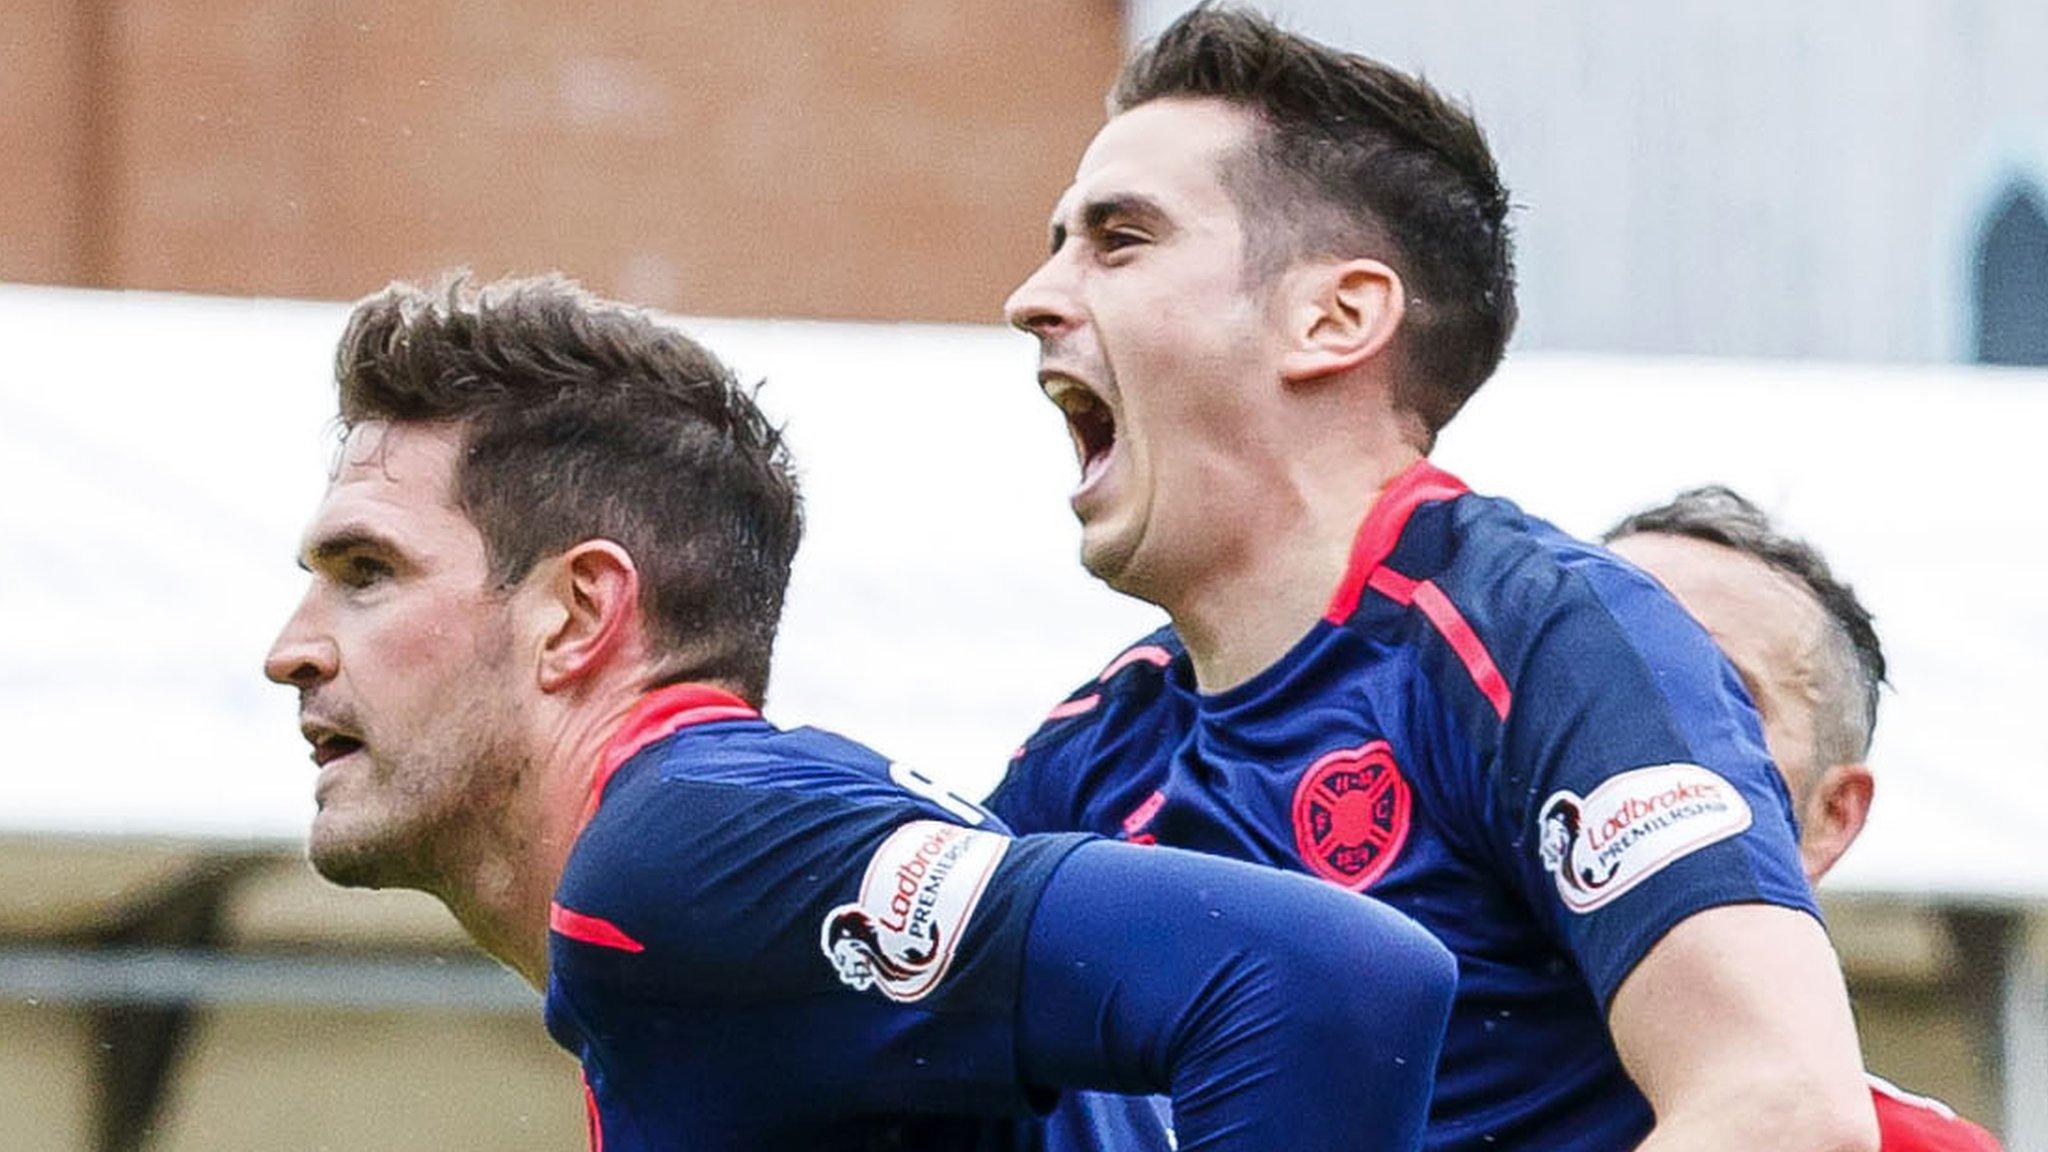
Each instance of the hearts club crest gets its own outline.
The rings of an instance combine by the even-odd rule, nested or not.
[[[1394,862],[1408,835],[1412,813],[1412,793],[1385,740],[1375,740],[1357,748],[1335,751],[1320,758],[1304,773],[1293,797],[1292,816],[1297,850],[1311,873],[1351,891],[1363,891],[1382,876]]]

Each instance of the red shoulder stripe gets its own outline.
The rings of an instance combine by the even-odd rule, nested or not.
[[[1081,715],[1093,710],[1100,702],[1100,694],[1091,695],[1065,702],[1050,710],[1045,719],[1049,722]]]
[[[1369,579],[1370,587],[1398,604],[1418,608],[1450,646],[1500,719],[1506,720],[1512,705],[1512,696],[1509,686],[1484,644],[1456,606],[1432,581],[1416,581],[1391,569],[1382,567],[1374,570]]]
[[[1161,667],[1168,665],[1171,661],[1171,655],[1165,648],[1155,645],[1139,645],[1123,653],[1108,665],[1100,674],[1098,678],[1099,682],[1106,682],[1118,672],[1132,664],[1142,662]]]

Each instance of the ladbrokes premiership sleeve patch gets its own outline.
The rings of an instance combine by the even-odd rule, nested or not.
[[[1009,846],[1009,837],[937,821],[916,821],[897,828],[879,846],[868,864],[857,900],[830,910],[821,928],[820,946],[844,983],[859,992],[875,988],[892,1001],[913,1002],[930,994],[944,977],[977,904]]]
[[[1538,811],[1538,830],[1542,865],[1553,875],[1563,904],[1578,914],[1601,908],[1684,855],[1739,834],[1751,826],[1751,808],[1738,790],[1723,777],[1697,764],[1673,763],[1639,768],[1609,777],[1584,798],[1566,789],[1551,794]]]

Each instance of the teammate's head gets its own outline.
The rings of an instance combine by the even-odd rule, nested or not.
[[[1871,615],[1810,544],[1781,532],[1760,508],[1723,486],[1684,491],[1671,502],[1630,515],[1605,534],[1611,548],[1658,579],[1713,636],[1742,678],[1759,709],[1769,750],[1783,773],[1802,823],[1801,850],[1810,879],[1816,880],[1831,867],[1862,829],[1874,785],[1865,764],[1886,664]]]
[[[1041,385],[1067,413],[1085,476],[1073,503],[1084,524],[1083,562],[1113,585],[1142,592],[1173,580],[1172,565],[1200,570],[1204,558],[1155,555],[1244,516],[1248,488],[1282,456],[1311,454],[1299,431],[1358,436],[1361,409],[1335,403],[1332,382],[1369,381],[1387,438],[1422,450],[1496,366],[1516,315],[1505,194],[1481,134],[1469,115],[1420,81],[1377,62],[1288,34],[1257,14],[1203,5],[1179,20],[1128,64],[1111,95],[1111,118],[1090,146],[1052,217],[1052,255],[1009,299],[1009,319],[1041,340]]]
[[[1372,257],[1392,267],[1404,287],[1405,308],[1395,346],[1407,363],[1400,398],[1434,434],[1496,369],[1517,317],[1507,194],[1483,134],[1471,115],[1417,76],[1286,32],[1256,13],[1204,5],[1186,14],[1127,64],[1113,91],[1110,104],[1119,113],[1166,100],[1218,101],[1252,116],[1253,127],[1239,152],[1224,158],[1222,175],[1244,226],[1246,274],[1264,282],[1302,259]]]
[[[797,490],[780,437],[726,368],[696,343],[634,311],[598,300],[558,277],[472,287],[455,280],[431,291],[397,284],[357,305],[336,353],[342,440],[330,486],[301,548],[313,582],[265,662],[269,677],[300,689],[302,720],[322,768],[311,848],[316,867],[340,882],[430,887],[465,843],[519,794],[536,757],[535,716],[588,703],[601,683],[633,691],[683,679],[714,682],[759,701],[800,524]]]

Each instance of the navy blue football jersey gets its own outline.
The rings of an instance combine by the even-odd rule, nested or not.
[[[1083,836],[1013,840],[977,809],[863,747],[815,729],[777,730],[736,697],[698,685],[652,693],[606,749],[585,821],[553,900],[545,1016],[550,1035],[583,1062],[593,1147],[608,1152],[738,1149],[1003,1149],[1016,1146],[1018,1126],[995,1118],[1027,1114],[1031,1103],[1018,1071],[1015,1008],[1028,921],[1046,878]]]
[[[1651,580],[1603,550],[1574,540],[1505,501],[1472,495],[1453,477],[1422,461],[1389,485],[1360,528],[1349,567],[1320,622],[1281,659],[1246,683],[1212,696],[1197,692],[1186,653],[1169,628],[1130,648],[1057,708],[1020,751],[989,805],[1019,831],[1086,830],[1296,869],[1385,901],[1431,930],[1458,957],[1459,991],[1442,1053],[1425,1146],[1431,1149],[1632,1149],[1651,1128],[1652,1112],[1623,1070],[1604,1024],[1606,1005],[1634,965],[1678,921],[1713,906],[1759,901],[1817,912],[1799,865],[1792,808],[1745,689],[1705,632]]]

